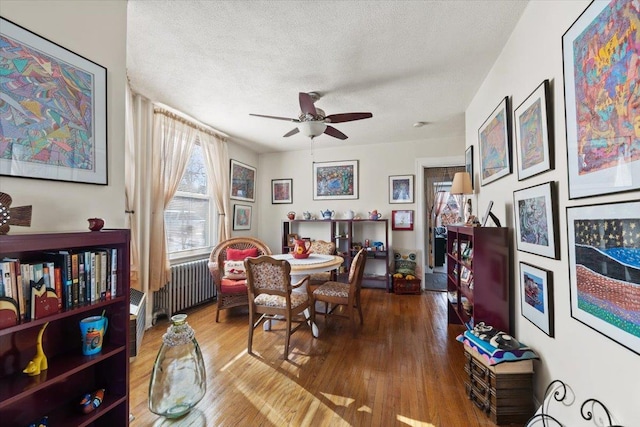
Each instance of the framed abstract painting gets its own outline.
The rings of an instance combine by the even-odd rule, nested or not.
[[[292,179],[274,179],[271,181],[272,199],[272,204],[292,204]]]
[[[558,235],[555,193],[554,183],[549,182],[520,190],[514,191],[515,229],[518,250],[556,259],[560,256],[556,239]]]
[[[414,202],[414,175],[396,175],[394,176],[389,176],[389,203],[393,204],[412,203]]]
[[[520,261],[520,278],[521,312],[523,316],[552,338],[554,336],[553,311],[553,301],[552,272]]]
[[[231,199],[253,202],[255,201],[256,168],[231,159],[230,178],[230,183],[231,187],[230,196]]]
[[[640,200],[633,201],[585,206],[567,207],[567,214],[571,316],[591,328],[640,355],[640,300],[638,296],[640,288]]]
[[[509,97],[505,97],[494,110],[481,126],[478,131],[480,164],[480,171],[481,185],[486,185],[498,179],[508,175],[512,172],[511,159],[511,152],[512,148],[511,137],[511,117]]]
[[[0,107],[0,175],[95,184],[107,185],[107,69],[4,18],[0,18],[0,62],[2,66],[2,101]]]
[[[638,2],[626,0],[593,1],[562,37],[566,121],[569,199],[636,190],[640,189],[640,113],[638,109],[638,58],[640,54],[640,44],[638,40]]]
[[[233,221],[233,230],[250,230],[251,228],[252,207],[248,205],[244,205],[234,204]]]
[[[549,80],[544,80],[527,98],[522,104],[515,109],[514,114],[518,179],[523,180],[527,178],[544,172],[553,169],[553,132],[551,124],[549,85]]]
[[[350,161],[318,162],[313,162],[313,183],[314,187],[313,200],[354,199],[358,199],[358,160]]]

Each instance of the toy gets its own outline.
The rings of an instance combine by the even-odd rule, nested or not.
[[[34,376],[39,375],[43,371],[48,369],[48,365],[47,358],[43,351],[42,343],[43,333],[50,322],[46,322],[39,331],[36,343],[36,354],[23,371],[23,372],[30,376]]]
[[[88,393],[84,395],[79,404],[82,412],[86,414],[91,412],[100,406],[104,398],[105,389],[98,389],[92,393]]]

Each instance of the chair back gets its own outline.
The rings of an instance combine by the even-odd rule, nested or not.
[[[271,255],[272,251],[265,243],[258,239],[249,237],[235,237],[219,242],[214,248],[210,254],[209,263],[209,269],[217,285],[219,285],[222,274],[220,274],[220,270],[224,270],[224,263],[227,259],[227,250],[231,248],[241,250],[253,248],[257,248],[258,256],[265,255]]]
[[[284,260],[277,260],[268,256],[260,256],[256,258],[249,258],[245,259],[245,265],[247,280],[247,285],[249,289],[250,299],[253,299],[262,293],[287,297],[287,301],[291,292],[290,274],[291,267],[288,261]]]
[[[329,242],[321,240],[316,240],[311,242],[311,246],[310,248],[312,253],[318,254],[329,255],[334,255],[336,250],[336,242]]]
[[[352,285],[356,284],[357,281],[361,282],[366,262],[366,257],[365,250],[361,248],[356,254],[351,264],[348,278],[348,282]]]

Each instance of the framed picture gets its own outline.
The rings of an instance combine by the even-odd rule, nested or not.
[[[637,294],[640,287],[640,264],[637,257],[640,252],[640,200],[587,206],[567,207],[567,217],[571,308],[571,316],[591,328],[635,352],[640,355],[640,323]]]
[[[632,113],[637,106],[637,60],[640,50],[638,43],[623,42],[629,34],[637,32],[637,2],[614,0],[592,2],[562,37],[567,144],[569,195],[571,199],[640,189],[640,151],[637,132],[640,121],[637,114]],[[594,58],[594,52],[609,52],[610,48],[616,51],[607,55],[606,63],[599,65],[599,57]],[[611,40],[620,40],[614,47]]]
[[[521,312],[523,316],[552,338],[554,336],[553,325],[553,301],[552,272],[534,266],[520,261],[520,278]]]
[[[358,160],[351,161],[319,162],[313,162],[313,175],[314,191],[313,196],[314,200],[349,199],[358,199]]]
[[[0,175],[107,185],[107,69],[6,19],[0,17],[0,58],[3,58],[2,91],[6,114],[0,114],[0,126],[3,136],[0,142]]]
[[[294,247],[295,245],[295,240],[299,239],[299,238],[298,234],[292,233],[291,233],[287,235],[287,246],[290,247]]]
[[[471,179],[471,186],[473,190],[474,188],[474,178],[473,157],[473,146],[469,146],[465,151],[465,171],[468,172]]]
[[[248,205],[242,205],[234,204],[233,225],[233,230],[247,230],[251,229],[251,223],[252,207]]]
[[[292,179],[273,179],[271,182],[272,204],[292,204]]]
[[[511,118],[509,97],[505,97],[481,126],[478,130],[480,158],[480,169],[481,185],[486,185],[500,178],[508,175],[512,172],[511,161],[511,152],[512,148],[511,139]]]
[[[471,270],[463,266],[461,269],[460,278],[461,283],[468,286],[471,281],[472,274]]]
[[[406,230],[408,231],[413,230],[414,224],[414,210],[392,210],[392,230]]]
[[[231,172],[230,181],[231,185],[230,198],[238,200],[253,202],[255,201],[256,168],[231,159]]]
[[[517,245],[517,250],[533,253],[550,258],[557,259],[559,254],[556,240],[557,232],[557,218],[554,183],[549,182],[513,192],[514,194],[515,226]]]
[[[389,176],[389,203],[391,204],[414,203],[414,175],[396,175],[394,176]]]
[[[549,80],[544,80],[528,97],[522,104],[516,108],[514,113],[516,144],[516,151],[518,175],[518,179],[522,180],[549,170],[553,169],[553,133],[551,123],[549,85]]]

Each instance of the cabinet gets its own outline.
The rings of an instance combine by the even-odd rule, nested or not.
[[[23,321],[19,324],[0,330],[0,417],[4,426],[25,426],[48,415],[49,425],[62,426],[104,426],[129,425],[129,230],[106,230],[97,232],[59,233],[8,235],[0,235],[0,257],[18,258],[22,262],[39,262],[45,251],[80,251],[110,248],[117,249],[116,293],[112,298],[82,305],[45,317],[30,321]],[[104,311],[109,323],[101,352],[92,356],[82,356],[79,321],[87,316],[100,315]],[[21,372],[36,353],[36,336],[45,322],[49,322],[43,337],[43,349],[48,359],[48,369],[37,376],[28,376]],[[85,393],[94,391],[100,388],[106,389],[102,405],[88,414],[81,413],[78,404]]]
[[[335,242],[337,253],[345,259],[344,263],[337,280],[347,282],[348,272],[353,258],[361,247],[367,248],[367,262],[362,286],[377,287],[384,286],[385,290],[390,291],[389,257],[388,246],[388,219],[371,220],[365,219],[333,219],[331,220],[285,220],[282,224],[282,253],[288,253],[290,249],[288,235],[297,234],[300,238],[311,236],[315,239]]]
[[[483,322],[505,332],[511,333],[510,320],[510,292],[509,288],[510,258],[508,231],[507,227],[482,227],[448,226],[447,237],[447,276],[448,298],[448,323],[462,323],[470,327],[479,322]]]

